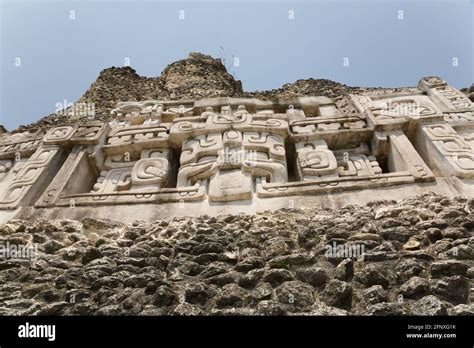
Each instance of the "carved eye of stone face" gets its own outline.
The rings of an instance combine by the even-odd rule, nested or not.
[[[156,177],[163,177],[166,173],[165,171],[152,165],[148,165],[144,170],[144,173],[149,174]]]
[[[167,181],[169,173],[169,163],[167,159],[161,158],[149,158],[138,160],[135,164],[131,174],[131,179],[132,183],[135,188],[139,188],[144,186],[155,185],[160,185]]]
[[[238,136],[237,132],[233,131],[229,131],[228,133],[227,131],[227,137],[230,139],[236,139]]]
[[[316,165],[321,163],[322,162],[321,155],[317,153],[311,152],[306,155],[306,160],[308,165]]]

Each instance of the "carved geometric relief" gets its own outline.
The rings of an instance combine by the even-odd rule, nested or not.
[[[425,77],[420,80],[419,84],[419,88],[423,90],[427,90],[428,89],[447,85],[447,82],[440,78],[436,76],[432,76],[428,77]]]
[[[343,191],[369,189],[393,186],[393,185],[414,184],[414,177],[408,172],[397,172],[395,173],[389,173],[375,177],[364,176],[331,178],[321,179],[316,182],[312,180],[304,181],[292,182],[284,184],[276,184],[268,183],[263,180],[257,181],[256,192],[258,197],[263,198],[289,196],[297,196],[336,192]]]
[[[134,102],[120,102],[117,107],[111,111],[111,115],[119,119],[126,119],[133,125],[141,124],[148,118],[160,120],[162,122],[168,122],[178,117],[192,116],[193,112],[193,103],[185,102],[179,102],[179,103],[167,101],[147,100],[148,101]]]
[[[178,187],[193,185],[202,180],[209,181],[209,199],[218,201],[243,199],[251,194],[252,177],[267,177],[270,182],[286,182],[287,176],[284,142],[284,137],[266,132],[242,132],[235,130],[230,130],[222,134],[214,133],[200,136],[184,141],[180,161],[181,165],[178,174]],[[241,184],[235,186],[236,182]]]
[[[129,190],[131,187],[131,177],[132,167],[127,167],[129,168],[124,168],[107,170],[101,171],[96,183],[92,186],[92,193],[96,193],[105,194]]]
[[[458,133],[461,137],[463,139],[468,143],[473,150],[474,148],[474,129],[472,128],[467,128],[465,129],[461,129],[457,130]]]
[[[363,154],[353,154],[349,153],[346,155],[339,155],[337,158],[337,162],[338,166],[337,171],[338,175],[342,177],[357,176],[375,176],[379,174],[382,174],[382,170],[377,160],[374,156],[367,156]]]
[[[250,119],[251,121],[247,123],[241,124],[235,124],[234,129],[242,131],[252,132],[269,132],[273,134],[277,134],[286,137],[289,132],[288,122],[287,121],[274,118],[269,118],[265,119]]]
[[[60,148],[56,146],[42,146],[25,162],[17,164],[14,169],[15,175],[0,197],[0,206],[6,208],[13,208],[24,203],[29,204],[27,194],[35,195],[34,186],[39,181],[45,181],[50,174],[46,173],[48,167],[59,154]],[[41,188],[37,187],[38,191]]]
[[[443,103],[447,109],[443,110],[447,112],[451,111],[462,110],[474,110],[474,105],[467,96],[455,89],[451,87],[447,86],[439,86],[431,89],[432,95]]]
[[[266,177],[271,182],[286,182],[288,179],[288,175],[286,165],[286,155],[284,143],[284,137],[276,134],[272,134],[268,132],[245,132],[243,135],[243,148],[246,154],[250,154],[244,160],[242,164],[242,170],[245,172],[250,172],[253,177]]]
[[[139,153],[145,148],[164,147],[168,146],[168,129],[163,126],[157,126],[153,125],[149,126],[140,126],[120,127],[113,127],[109,133],[107,143],[104,148],[108,154],[120,154],[128,151],[130,152]]]
[[[242,132],[240,132],[233,130],[229,130],[231,131],[226,131],[223,135],[223,147],[226,148],[238,148],[242,147],[242,140],[243,142]]]
[[[432,143],[436,149],[448,163],[452,170],[454,175],[461,177],[470,178],[474,178],[474,149],[471,143],[461,136],[448,124],[434,124],[424,126],[423,129],[424,133]]]
[[[384,130],[405,129],[410,124],[421,122],[426,123],[440,120],[443,118],[441,111],[429,97],[422,95],[416,95],[412,96],[400,96],[375,100],[372,103],[372,107],[366,110],[366,113],[369,123],[373,129],[380,130]]]
[[[155,191],[167,185],[169,178],[170,169],[169,160],[170,153],[169,149],[160,148],[154,149],[146,149],[142,151],[140,159],[134,160],[126,155],[111,155],[107,157],[104,163],[104,170],[101,171],[96,183],[93,186],[91,192],[96,193],[105,194],[114,192],[135,191]]]
[[[372,100],[370,97],[362,95],[352,95],[351,93],[350,98],[351,102],[354,104],[358,112],[362,113],[366,110],[373,107],[374,105]]]
[[[404,100],[395,100],[387,102],[385,108],[374,110],[374,114],[376,114],[378,119],[387,119],[406,116],[427,116],[436,114],[437,112],[434,107],[427,104],[422,104],[417,101],[413,99],[408,99]]]
[[[211,179],[209,187],[209,197],[211,201],[225,201],[246,200],[251,199],[252,191],[252,174],[247,172],[242,173],[240,169],[217,171]]]
[[[332,151],[327,148],[326,142],[322,140],[323,141],[301,142],[296,144],[298,177],[302,180],[310,180],[318,177],[327,176],[337,176],[337,161]]]
[[[284,160],[285,156],[284,137],[275,134],[271,134],[267,132],[245,132],[243,135],[243,147],[245,150],[263,152],[267,154],[270,159]]]
[[[262,112],[255,114],[250,114],[244,105],[238,105],[236,109],[232,109],[230,105],[222,105],[218,113],[209,107],[198,117],[176,120],[170,131],[171,143],[175,146],[181,144],[180,166],[178,172],[177,187],[188,187],[195,184],[208,186],[209,200],[214,201],[232,201],[251,197],[253,178],[265,177],[272,182],[286,182],[288,177],[286,167],[285,144],[285,138],[288,134],[288,123],[284,120],[273,118],[278,116],[272,112]],[[284,113],[281,117],[286,117]]]
[[[113,155],[107,155],[101,169],[103,169],[107,170],[128,167],[130,167],[134,165],[137,159],[133,159],[129,153],[121,153],[123,154]]]
[[[348,97],[342,97],[335,100],[335,102],[336,106],[339,111],[340,114],[346,116],[354,116],[358,114],[357,110],[355,108],[351,103]]]
[[[153,191],[167,186],[170,179],[170,156],[171,152],[167,149],[147,149],[142,152],[141,159],[136,162],[132,170],[131,180],[132,182],[132,191]]]
[[[334,151],[328,149],[325,141],[321,140],[310,142],[301,142],[296,144],[298,178],[301,180],[318,180],[331,178],[335,179],[339,178],[362,177],[377,177],[382,174],[382,170],[376,158],[369,155],[369,150],[366,144],[362,143],[359,147],[351,149],[345,149]],[[336,180],[333,184],[337,183]]]
[[[212,122],[215,124],[237,124],[244,123],[249,119],[249,115],[244,106],[239,106],[237,112],[232,112],[230,106],[222,106],[221,113],[212,115]]]
[[[42,129],[31,129],[26,131],[10,134],[0,134],[0,159],[12,159],[16,158],[18,161],[18,157],[22,158],[27,157],[33,154],[42,143],[44,133]]]
[[[473,122],[474,120],[474,112],[452,112],[450,113],[444,113],[444,118],[447,122],[451,123],[462,122]]]
[[[296,135],[305,135],[327,133],[333,133],[337,134],[338,131],[347,130],[356,131],[358,130],[365,131],[368,129],[364,117],[353,117],[323,118],[315,118],[295,121],[291,123],[292,127],[292,132]]]
[[[165,186],[168,179],[169,173],[169,164],[167,159],[161,158],[152,158],[150,159],[142,159],[136,162],[132,172],[132,182],[133,188],[139,189],[147,187],[148,188],[160,188],[164,184]]]
[[[91,122],[84,124],[78,125],[74,133],[71,138],[71,141],[76,144],[96,144],[104,137],[106,132],[108,132],[110,127],[107,123],[97,122]]]
[[[11,169],[13,165],[13,161],[11,160],[0,160],[0,182],[2,181],[4,177],[8,174],[9,170]]]
[[[474,120],[474,111],[456,91],[452,92],[441,79],[425,78],[418,89],[397,89],[335,98],[307,97],[280,101],[230,98],[212,98],[196,101],[153,101],[120,103],[112,113],[117,118],[109,123],[100,121],[53,128],[43,138],[43,133],[0,135],[0,186],[4,207],[10,209],[29,201],[28,194],[41,177],[38,173],[40,157],[27,157],[42,144],[57,144],[57,148],[70,156],[35,206],[47,209],[66,206],[72,198],[76,205],[153,204],[207,199],[212,202],[227,202],[259,198],[322,193],[431,181],[435,178],[426,163],[452,169],[440,172],[474,179],[474,139],[471,124]],[[438,156],[425,156],[423,145]],[[423,155],[422,160],[412,142]],[[21,160],[15,160],[18,153]]]
[[[216,172],[217,166],[216,164],[217,160],[217,155],[212,158],[210,157],[205,159],[198,163],[191,163],[181,166],[178,173],[177,180],[177,187],[187,187],[192,186],[196,184],[200,184],[200,180],[211,178],[212,174]]]
[[[53,128],[47,132],[44,138],[44,142],[50,144],[61,144],[65,143],[71,139],[76,130],[76,127],[68,126],[59,126],[61,127],[57,127]]]
[[[181,165],[198,162],[201,158],[209,156],[217,156],[219,150],[223,149],[222,138],[222,134],[217,133],[213,134],[209,134],[200,136],[187,140],[183,144],[182,151],[180,161]]]
[[[162,110],[163,106],[161,103],[153,101],[146,101],[144,102],[124,102],[118,103],[117,108],[113,109],[111,112],[112,115],[119,117],[130,115],[136,115],[143,114],[149,116],[154,116]]]

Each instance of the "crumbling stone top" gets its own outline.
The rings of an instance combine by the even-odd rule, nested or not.
[[[132,67],[113,67],[105,69],[101,72],[96,80],[76,103],[88,103],[94,105],[97,120],[110,120],[110,111],[115,108],[118,102],[132,101],[159,100],[198,99],[209,97],[243,97],[269,100],[277,98],[282,99],[292,99],[303,96],[324,96],[333,98],[350,94],[362,94],[374,91],[401,92],[407,88],[400,88],[392,89],[351,87],[326,79],[316,79],[310,78],[286,84],[280,88],[267,91],[244,91],[241,82],[228,73],[221,59],[198,53],[190,53],[188,58],[172,63],[165,68],[159,77],[146,77],[138,75]],[[47,128],[60,125],[67,125],[73,121],[62,113],[56,113],[47,116],[36,122],[27,126],[20,126],[19,130],[34,127],[40,127]],[[463,90],[474,101],[473,87]]]

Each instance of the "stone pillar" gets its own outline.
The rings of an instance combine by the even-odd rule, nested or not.
[[[16,170],[10,173],[11,179],[8,185],[0,195],[0,209],[13,209],[24,206],[31,205],[39,196],[56,174],[64,160],[65,154],[60,145],[42,145],[27,161],[16,167]]]
[[[90,162],[87,157],[87,153],[82,146],[75,146],[48,187],[35,205],[37,207],[44,207],[53,206],[57,201],[60,195],[87,192],[95,181],[97,175],[97,171]]]
[[[397,133],[387,135],[388,139],[388,168],[390,172],[408,171],[414,176],[416,181],[430,181],[434,180],[434,176],[432,172],[415,149],[404,133],[400,132],[395,132]]]

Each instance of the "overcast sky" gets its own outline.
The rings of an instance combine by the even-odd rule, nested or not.
[[[228,62],[238,56],[240,66],[229,69],[248,91],[271,89],[302,78],[326,78],[354,86],[415,86],[421,76],[440,75],[456,88],[467,87],[473,82],[473,36],[474,0],[417,0],[395,1],[388,0],[266,1],[83,1],[0,0],[1,45],[0,122],[11,130],[22,124],[27,124],[55,111],[56,102],[77,100],[96,78],[102,69],[112,66],[123,66],[128,60],[139,75],[158,76],[169,63],[187,57],[189,52],[197,51],[218,57],[225,56]]]

